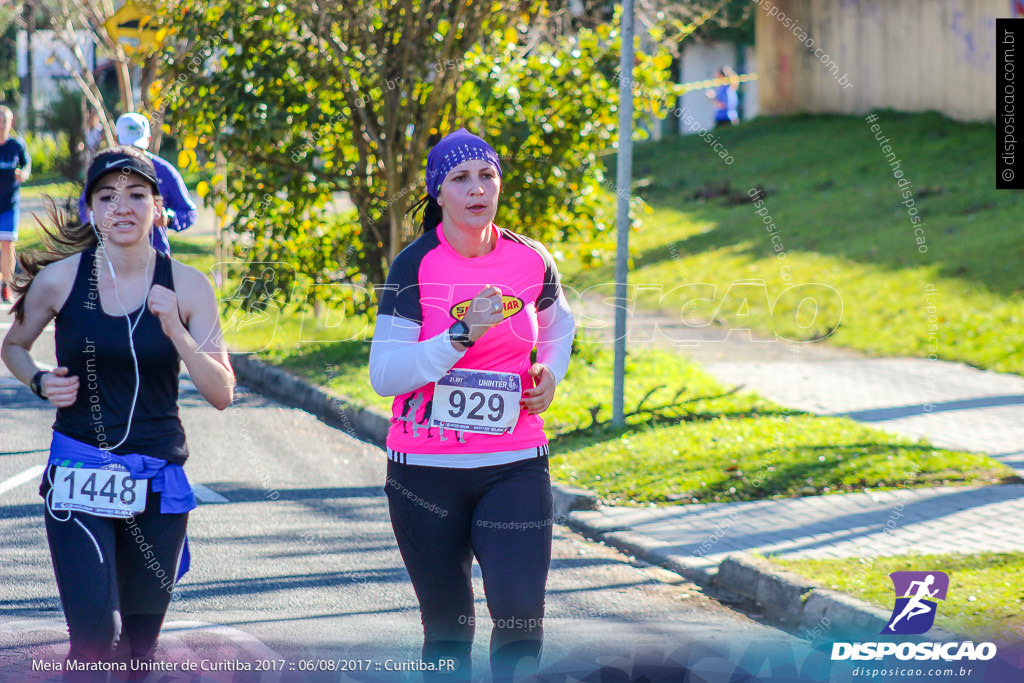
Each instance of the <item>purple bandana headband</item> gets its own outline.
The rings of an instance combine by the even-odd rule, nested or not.
[[[501,178],[501,167],[498,154],[482,139],[462,128],[444,137],[428,153],[426,172],[426,181],[427,193],[436,200],[442,183],[449,173],[457,166],[466,161],[473,160],[482,160],[494,166]]]

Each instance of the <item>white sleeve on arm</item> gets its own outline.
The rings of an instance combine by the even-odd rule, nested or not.
[[[448,337],[447,330],[432,338],[418,342],[421,326],[416,323],[397,316],[378,315],[371,347],[369,365],[371,385],[377,393],[383,396],[394,396],[408,392],[439,379],[464,355],[464,351],[455,350]]]
[[[542,363],[552,370],[557,384],[563,379],[568,368],[575,328],[575,323],[567,301],[563,292],[559,292],[558,297],[554,304],[538,312],[539,337],[537,344],[537,362]]]

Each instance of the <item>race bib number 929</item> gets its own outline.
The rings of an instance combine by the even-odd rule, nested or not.
[[[431,424],[444,429],[485,434],[499,434],[513,430],[519,418],[522,392],[521,378],[518,374],[461,369],[452,369],[435,384]]]

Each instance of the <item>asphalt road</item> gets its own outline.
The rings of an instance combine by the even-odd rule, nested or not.
[[[233,406],[221,413],[204,403],[189,382],[184,379],[180,406],[192,453],[187,469],[203,500],[188,522],[193,567],[179,584],[160,639],[161,657],[175,663],[176,671],[161,680],[255,681],[300,680],[418,680],[417,674],[387,672],[392,665],[416,659],[422,635],[416,601],[390,529],[383,488],[385,461],[381,450],[292,409],[240,388]],[[749,671],[821,663],[801,640],[754,621],[705,595],[698,587],[664,571],[637,564],[616,552],[556,525],[553,561],[548,586],[544,680],[580,680],[602,668],[623,673],[603,680],[633,680],[641,665],[678,679],[687,668],[695,681],[726,681],[738,661]],[[37,486],[54,412],[0,366],[0,680],[58,680],[59,673],[30,672],[34,662],[60,662],[67,650],[66,633],[47,550]],[[477,630],[474,671],[485,674],[489,621],[476,566]],[[276,672],[185,671],[186,666],[265,662]],[[52,333],[44,333],[33,355],[52,364]],[[0,316],[0,333],[6,333],[10,317]],[[299,670],[312,666],[332,670],[316,673]]]

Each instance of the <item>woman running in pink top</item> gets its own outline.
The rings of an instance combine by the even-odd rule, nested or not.
[[[542,645],[545,588],[551,552],[552,501],[548,468],[548,442],[540,415],[549,407],[568,366],[575,326],[552,257],[540,243],[494,225],[501,185],[499,156],[485,141],[462,128],[441,140],[428,155],[422,236],[401,252],[392,265],[380,301],[370,360],[371,382],[378,394],[395,397],[387,447],[389,461],[386,486],[393,529],[420,604],[424,633],[423,660],[435,670],[426,672],[429,680],[469,680],[475,621],[470,569],[475,555],[479,562],[492,623],[490,654],[493,679],[507,681],[536,669]]]

